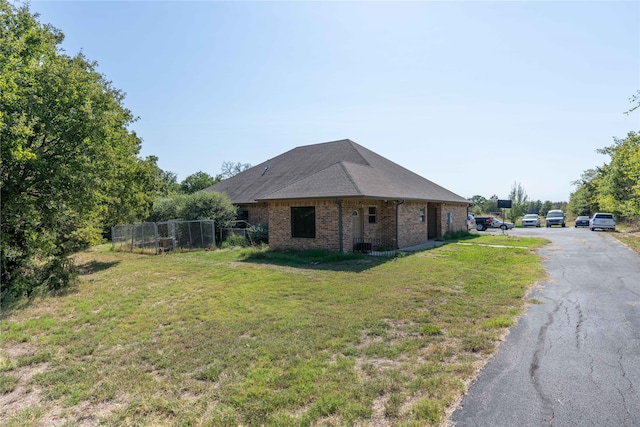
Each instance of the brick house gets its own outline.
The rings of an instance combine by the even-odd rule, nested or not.
[[[342,252],[395,249],[419,244],[440,236],[449,231],[465,230],[469,201],[350,140],[337,141],[298,147],[218,183],[204,190],[226,193],[239,210],[239,217],[251,223],[267,226],[269,233],[269,247],[274,250],[295,249],[325,249]]]

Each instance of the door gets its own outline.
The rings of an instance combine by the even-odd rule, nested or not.
[[[362,209],[357,209],[352,211],[352,235],[355,243],[362,243],[363,234]]]
[[[428,239],[433,239],[438,237],[437,209],[438,208],[434,205],[429,204],[427,210],[427,223]]]

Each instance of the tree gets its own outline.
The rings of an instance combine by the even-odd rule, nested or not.
[[[199,171],[193,174],[192,174],[187,177],[181,182],[180,187],[183,193],[188,194],[194,193],[201,190],[206,188],[220,181],[222,179],[219,177],[214,177],[202,171]]]
[[[571,183],[577,187],[576,191],[571,194],[567,209],[572,215],[577,216],[585,215],[590,216],[594,213],[600,210],[597,200],[597,183],[601,173],[599,169],[589,169],[582,174],[581,179]]]
[[[216,223],[216,227],[225,227],[237,218],[237,208],[231,203],[229,197],[222,193],[205,191],[201,191],[191,194],[175,194],[171,196],[156,199],[147,221],[160,222],[178,219],[187,220],[196,220],[213,219]]]
[[[520,183],[514,182],[511,189],[510,193],[509,198],[512,202],[512,206],[510,210],[510,218],[514,223],[516,219],[524,215],[527,211],[529,203],[528,202],[528,197],[524,189]]]
[[[229,161],[225,161],[222,165],[221,170],[222,170],[221,177],[222,179],[226,179],[231,177],[252,167],[247,163],[242,164],[241,162],[235,163]]]
[[[484,206],[486,203],[487,199],[484,197],[480,195],[475,195],[468,200],[471,202],[471,212],[475,215],[479,215],[483,213],[484,211]]]
[[[169,196],[157,198],[154,202],[147,221],[154,222],[161,222],[178,219],[182,219],[182,213],[187,196],[186,194],[173,194]]]
[[[548,200],[544,202],[541,207],[539,213],[540,216],[546,216],[549,210],[555,209],[554,208],[554,206],[552,202]]]
[[[153,171],[157,185],[156,196],[167,196],[181,192],[180,186],[177,182],[177,176],[174,172],[162,170],[157,164],[158,160],[159,160],[157,156],[148,156],[146,159]]]
[[[198,220],[211,219],[215,220],[216,227],[226,227],[237,218],[237,211],[236,207],[232,205],[227,195],[222,193],[205,191],[201,191],[186,196],[181,211],[181,218],[187,220]]]
[[[499,197],[495,194],[488,199],[487,200],[484,205],[484,213],[497,212],[499,212],[498,203]]]
[[[127,128],[135,119],[131,112],[123,106],[124,95],[96,71],[97,63],[88,61],[82,54],[67,56],[59,46],[65,36],[50,25],[41,25],[26,5],[17,8],[5,0],[0,0],[0,160],[0,191],[2,195],[1,230],[1,281],[3,297],[9,294],[31,294],[41,285],[52,290],[69,284],[73,274],[73,267],[67,255],[83,246],[100,240],[105,222],[145,217],[152,201],[156,183],[153,178],[151,161],[137,158],[142,141]]]
[[[634,218],[640,215],[640,134],[635,132],[629,132],[626,138],[622,140],[616,138],[613,145],[597,151],[611,157],[611,162],[601,168],[601,176],[597,183],[597,202],[605,210],[627,218]]]
[[[632,95],[630,99],[629,100],[630,103],[634,104],[634,105],[631,109],[624,113],[628,115],[632,112],[639,108],[640,108],[640,90],[638,90],[636,94]]]
[[[539,214],[540,210],[542,206],[542,201],[540,200],[536,200],[538,201],[530,201],[526,212],[528,214]]]

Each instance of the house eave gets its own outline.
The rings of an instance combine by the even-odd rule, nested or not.
[[[434,199],[409,197],[403,196],[376,196],[361,194],[363,195],[330,195],[316,196],[310,195],[299,197],[266,198],[256,199],[253,203],[266,202],[288,201],[297,200],[308,200],[313,199],[334,200],[339,199],[343,200],[348,199],[362,199],[386,201],[400,200],[414,202],[420,202],[450,204],[463,204],[468,205],[472,204],[468,201],[440,200]]]

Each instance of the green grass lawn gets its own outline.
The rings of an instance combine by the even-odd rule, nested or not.
[[[455,402],[526,306],[525,293],[532,284],[546,277],[538,256],[531,250],[544,244],[541,240],[499,236],[481,236],[465,241],[482,245],[447,244],[442,247],[392,258],[341,255],[318,252],[292,254],[246,249],[183,253],[155,256],[115,252],[101,246],[75,256],[82,272],[78,286],[64,295],[39,299],[3,313],[0,326],[0,417],[7,426],[62,424],[213,426],[368,425],[439,425]]]

